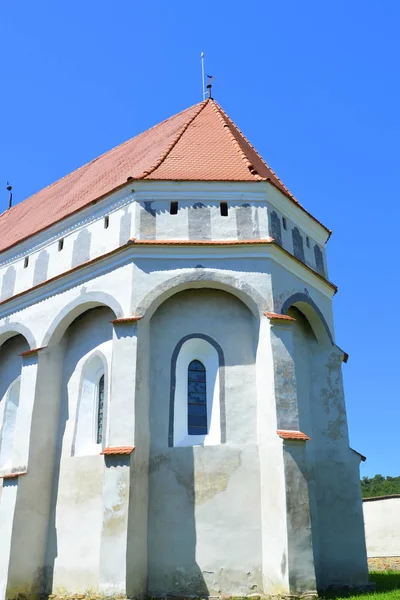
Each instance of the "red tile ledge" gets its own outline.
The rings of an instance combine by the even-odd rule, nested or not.
[[[260,245],[271,244],[276,241],[272,238],[268,237],[263,239],[245,239],[223,240],[198,240],[166,239],[151,240],[132,238],[128,241],[130,245],[171,245],[180,246],[184,245],[191,246],[213,246],[236,245],[240,246],[243,245]]]
[[[38,348],[29,350],[22,353],[19,356],[23,357],[27,357],[32,356],[38,353],[42,350],[46,348],[47,347],[40,347]]]
[[[294,322],[297,320],[296,319],[288,315],[280,314],[272,312],[264,312],[264,315],[272,321],[277,321]]]
[[[129,316],[131,317],[127,317],[116,319],[110,322],[114,325],[122,324],[135,323],[141,319],[143,318],[140,316]]]
[[[99,454],[104,455],[130,455],[133,451],[136,448],[133,446],[123,446],[119,447],[108,447],[103,449],[103,451]]]
[[[28,474],[27,473],[27,471],[23,471],[19,472],[11,473],[0,476],[0,478],[7,480],[16,478],[20,476]]]
[[[277,432],[278,436],[282,438],[282,439],[306,441],[312,439],[304,433],[300,431],[288,430],[277,430]]]

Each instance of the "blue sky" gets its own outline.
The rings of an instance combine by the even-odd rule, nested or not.
[[[398,267],[399,197],[398,174],[400,127],[400,72],[399,47],[400,5],[397,0],[278,1],[265,0],[255,4],[230,0],[191,2],[181,0],[144,2],[92,0],[63,2],[22,0],[2,3],[0,8],[2,69],[0,103],[0,212],[7,204],[6,180],[12,181],[16,202],[21,200],[103,152],[165,118],[201,100],[200,51],[206,54],[206,71],[215,76],[214,96],[307,209],[334,231],[328,246],[330,279],[340,286],[334,301],[337,343],[351,355],[344,372],[351,445],[369,458],[361,467],[361,475],[399,475],[398,424],[400,420],[399,367],[400,327],[396,315],[399,288]]]

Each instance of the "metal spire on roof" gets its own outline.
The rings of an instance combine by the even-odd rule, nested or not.
[[[8,208],[9,210],[12,206],[12,187],[7,180],[7,191],[9,191],[9,203]]]
[[[201,52],[201,60],[202,78],[202,100],[204,101],[206,97],[205,82],[204,60],[204,52]]]

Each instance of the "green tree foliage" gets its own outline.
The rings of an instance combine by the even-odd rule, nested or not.
[[[363,477],[361,481],[361,489],[363,498],[369,497],[384,496],[395,494],[400,494],[400,476],[396,477],[390,477],[392,476],[384,477],[378,473],[373,478]]]

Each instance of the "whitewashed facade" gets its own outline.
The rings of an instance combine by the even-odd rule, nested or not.
[[[89,589],[105,595],[231,595],[309,593],[333,585],[365,586],[368,578],[359,479],[359,456],[349,448],[341,369],[344,353],[334,342],[332,299],[336,289],[328,280],[325,249],[327,230],[268,182],[204,182],[136,181],[0,254],[0,598],[14,598],[19,593],[84,593]],[[188,433],[188,366],[198,360],[205,367],[207,431],[196,435]]]

